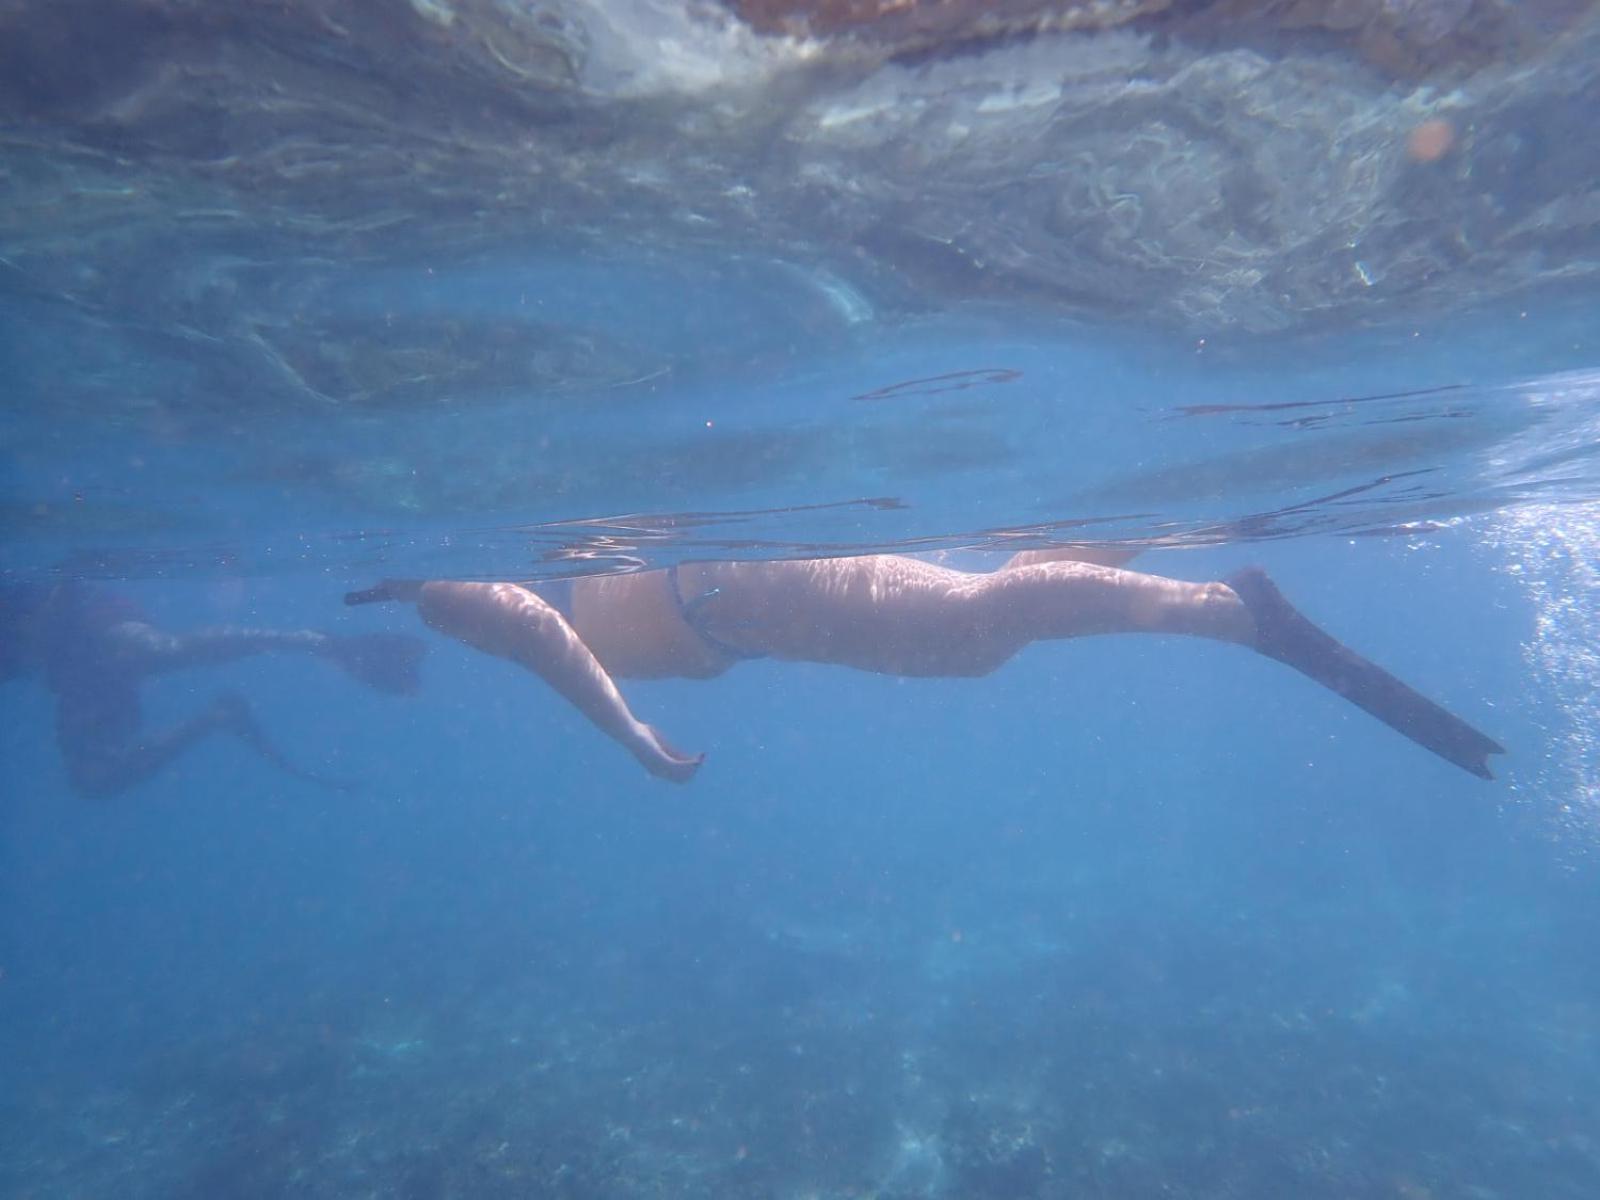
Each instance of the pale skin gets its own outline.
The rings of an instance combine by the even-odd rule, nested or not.
[[[1294,669],[1449,763],[1482,779],[1493,779],[1488,757],[1505,752],[1498,743],[1317,627],[1287,601],[1262,570],[1247,567],[1223,581],[1191,582],[1125,569],[1136,550],[1062,546],[1016,554],[998,572],[972,573],[901,556],[684,564],[676,568],[572,580],[569,602],[559,609],[550,599],[558,594],[552,584],[392,581],[345,597],[350,605],[391,600],[415,602],[424,621],[436,630],[535,673],[657,777],[683,783],[696,773],[702,756],[683,754],[633,714],[615,681],[621,678],[712,678],[746,657],[831,664],[895,676],[986,676],[1032,642],[1114,633],[1182,635],[1236,644]]]
[[[537,675],[659,777],[682,782],[693,775],[701,759],[680,753],[632,713],[614,680],[621,678],[712,678],[739,661],[703,636],[702,632],[747,656],[838,665],[896,676],[985,676],[1032,642],[1111,633],[1182,634],[1251,646],[1255,625],[1242,600],[1222,582],[1194,583],[1121,569],[1129,552],[1060,550],[1019,553],[1000,572],[970,573],[911,558],[887,555],[794,561],[686,564],[677,569],[678,594],[694,599],[694,625],[689,622],[665,570],[574,580],[570,621],[535,591],[514,583],[433,582],[385,584],[364,598],[414,600],[425,623],[480,650],[517,663]]]
[[[970,573],[899,555],[856,558],[684,565],[678,572],[683,595],[705,597],[697,618],[706,631],[741,651],[782,660],[827,663],[890,675],[927,677],[987,675],[1034,641],[1119,632],[1178,633],[1246,643],[1254,637],[1250,615],[1225,584],[1187,582],[1079,561],[1028,561],[991,573]],[[737,661],[710,648],[684,620],[662,572],[577,580],[573,594],[573,633],[590,648],[600,667],[616,677],[708,677],[720,674]]]

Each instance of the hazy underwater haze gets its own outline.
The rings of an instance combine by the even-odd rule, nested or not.
[[[711,1200],[1594,1200],[1600,1175],[1600,5],[1579,0],[0,0],[0,1195],[14,1198],[703,1198]],[[1048,633],[993,671],[912,669],[995,629],[890,622],[846,654],[773,649],[817,634],[792,595],[734,614],[739,581],[798,561],[908,554],[987,596],[1017,551],[1040,552],[1039,580],[1236,582],[1170,594],[1248,608],[1254,638],[1160,623],[1133,600],[1081,638]],[[445,607],[343,603],[384,580],[519,581],[608,667],[618,646],[697,655],[703,670],[618,670],[621,697],[660,742],[604,721],[544,678],[476,651]],[[1253,564],[1344,651],[1261,606]],[[1473,743],[1372,663],[1503,749],[1475,779]],[[654,579],[658,606],[599,603]],[[691,781],[651,778],[669,750]]]

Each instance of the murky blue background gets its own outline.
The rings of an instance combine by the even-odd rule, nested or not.
[[[1573,1198],[1600,1195],[1599,730],[1595,307],[1581,282],[1415,306],[1385,296],[1368,317],[1280,330],[1047,303],[1023,287],[962,289],[941,271],[814,256],[751,236],[651,242],[649,206],[615,195],[583,246],[542,247],[524,229],[498,254],[405,243],[312,262],[287,226],[254,213],[204,245],[130,225],[123,248],[8,236],[0,288],[0,512],[5,582],[83,578],[132,598],[164,629],[226,624],[419,633],[430,645],[419,696],[378,697],[311,660],[273,657],[158,679],[145,689],[152,728],[238,690],[298,762],[360,784],[338,795],[278,774],[231,739],[212,739],[127,796],[88,802],[69,792],[48,693],[34,680],[0,686],[0,1193],[30,1197],[910,1197]],[[903,550],[977,570],[1052,540],[1138,543],[1138,569],[1202,580],[1261,562],[1306,614],[1507,746],[1493,784],[1470,779],[1290,671],[1234,647],[1147,636],[1037,645],[983,680],[900,680],[759,661],[711,682],[624,683],[635,711],[708,760],[689,787],[659,784],[532,677],[420,629],[411,611],[342,607],[341,594],[383,576],[536,577],[698,560]],[[17,108],[3,135],[21,163],[42,144]]]

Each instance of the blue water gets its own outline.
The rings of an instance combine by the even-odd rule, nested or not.
[[[23,1197],[772,1197],[776,1200],[1353,1197],[1589,1200],[1600,1192],[1600,723],[1596,723],[1600,361],[1591,293],[1546,291],[1278,334],[1066,315],[1023,295],[931,300],[914,314],[814,263],[726,248],[546,252],[524,237],[500,253],[328,263],[296,313],[309,405],[266,366],[222,368],[201,329],[71,308],[0,277],[2,583],[80,581],[129,598],[163,630],[229,625],[418,634],[429,646],[419,695],[377,696],[317,661],[272,655],[149,681],[144,720],[159,729],[237,692],[299,765],[355,784],[342,793],[288,776],[230,739],[210,738],[125,795],[85,800],[68,785],[51,695],[37,678],[0,682],[0,1195]],[[987,678],[907,681],[812,664],[750,662],[711,682],[622,682],[633,709],[708,761],[688,786],[659,783],[530,675],[421,628],[411,609],[340,604],[382,576],[525,579],[703,561],[903,551],[976,571],[1058,540],[1141,546],[1137,569],[1201,581],[1259,562],[1315,621],[1507,746],[1493,783],[1473,779],[1281,666],[1233,646],[1132,634],[1033,646]],[[561,308],[535,383],[475,340],[528,353],[539,306]],[[274,278],[239,304],[295,292],[304,263],[267,264]]]
[[[376,698],[302,660],[261,660],[159,680],[148,689],[151,724],[182,716],[223,685],[248,692],[273,735],[312,765],[362,782],[348,797],[284,779],[231,743],[205,744],[134,794],[93,804],[68,794],[42,690],[7,684],[4,942],[5,1190],[18,1195],[1117,1195],[1592,1195],[1600,1174],[1595,878],[1585,781],[1557,768],[1559,741],[1589,728],[1583,699],[1549,694],[1526,654],[1540,612],[1515,567],[1524,547],[1482,516],[1424,536],[1321,536],[1148,554],[1148,569],[1204,579],[1256,560],[1329,629],[1481,724],[1511,749],[1503,783],[1473,781],[1275,665],[1228,647],[1131,636],[1035,647],[986,680],[903,681],[803,665],[754,663],[711,683],[625,684],[635,708],[710,759],[687,789],[656,783],[530,677],[434,637],[420,697]],[[226,623],[411,630],[410,614],[338,607],[338,592],[371,579],[363,560],[308,569],[232,574],[213,567],[118,582],[165,628]],[[279,514],[256,509],[264,545]]]

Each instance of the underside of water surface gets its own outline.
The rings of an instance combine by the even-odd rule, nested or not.
[[[503,533],[582,558],[595,520],[598,539],[685,538],[695,551],[758,543],[845,550],[981,539],[991,530],[1165,540],[1444,518],[1553,485],[1523,463],[1483,462],[1559,410],[1552,437],[1568,438],[1587,388],[1528,381],[1592,363],[1584,315],[1600,212],[1585,114],[1599,96],[1596,14],[1585,4],[1352,3],[742,4],[295,3],[238,7],[143,1],[8,6],[0,84],[5,208],[0,217],[0,353],[11,381],[4,525],[46,565],[73,547],[243,556],[250,569],[335,557],[325,538],[406,529],[459,573],[504,572]],[[1226,496],[1222,478],[1268,485]]]

